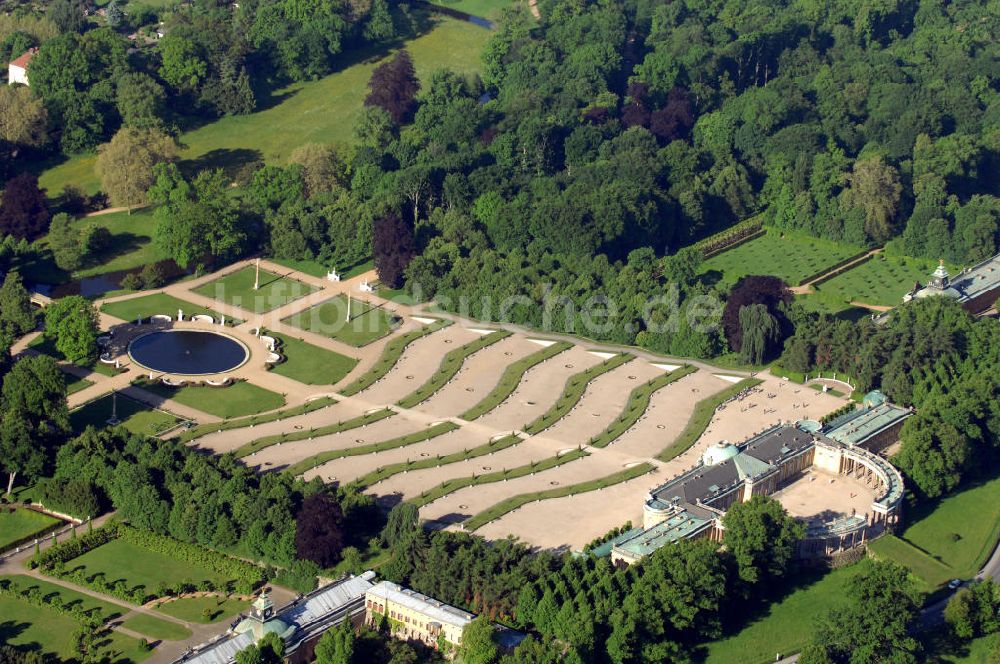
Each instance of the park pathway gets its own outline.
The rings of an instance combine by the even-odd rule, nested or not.
[[[883,246],[872,250],[846,264],[835,267],[817,276],[802,284],[793,287],[789,287],[789,291],[795,295],[803,295],[815,292],[813,285],[829,278],[832,273],[838,273],[847,272],[862,263],[881,253],[884,249]],[[870,308],[874,308],[874,305],[869,305],[862,303],[856,303],[852,302],[852,305]]]

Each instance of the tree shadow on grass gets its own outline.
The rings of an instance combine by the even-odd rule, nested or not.
[[[18,622],[14,620],[6,620],[0,623],[0,643],[8,644],[15,638],[31,627],[31,624],[26,622]],[[41,650],[40,644],[34,642],[29,644],[20,644],[16,647],[20,650],[30,650],[34,651]]]
[[[262,161],[262,154],[259,150],[243,148],[219,148],[208,152],[192,159],[188,159],[180,161],[179,168],[186,177],[194,177],[198,173],[205,170],[221,169],[227,178],[232,180],[246,164]]]

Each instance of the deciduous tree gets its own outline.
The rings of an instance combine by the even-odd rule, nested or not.
[[[97,358],[98,314],[92,302],[79,295],[73,295],[56,300],[45,309],[45,336],[53,341],[58,351],[63,354],[68,361],[83,366],[93,363]]]
[[[35,240],[46,233],[51,218],[43,190],[39,188],[37,176],[25,172],[7,181],[0,199],[0,235],[10,235],[18,239]]]
[[[373,72],[369,82],[369,93],[364,102],[366,106],[377,106],[385,110],[398,125],[408,121],[416,107],[416,96],[420,87],[410,55],[406,50],[401,50],[391,60],[378,66]]]
[[[375,221],[373,245],[374,261],[381,283],[390,288],[398,288],[402,285],[404,272],[415,254],[415,250],[413,232],[408,224],[396,213],[391,212]]]
[[[176,147],[173,139],[157,129],[141,130],[125,127],[118,131],[109,143],[99,146],[96,169],[101,178],[102,187],[116,205],[127,206],[130,215],[132,207],[146,203],[147,189],[155,182],[154,167],[173,158],[176,153]]]
[[[805,534],[804,526],[789,515],[778,501],[761,495],[755,495],[749,501],[736,503],[727,510],[723,520],[725,531],[724,543],[728,552],[736,559],[741,579],[748,584],[769,583],[785,574],[795,554],[797,543]]]

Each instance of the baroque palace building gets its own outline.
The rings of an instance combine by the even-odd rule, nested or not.
[[[863,406],[821,427],[818,422],[804,421],[792,425],[778,424],[736,445],[723,441],[706,450],[699,463],[673,479],[651,490],[643,508],[643,527],[630,530],[595,550],[595,555],[610,555],[614,563],[629,564],[674,541],[705,537],[721,542],[724,530],[722,519],[729,506],[757,495],[770,495],[801,480],[813,469],[830,476],[849,476],[870,489],[875,499],[866,513],[841,514],[829,519],[807,521],[807,536],[798,544],[800,558],[826,558],[851,549],[893,528],[899,518],[904,482],[899,472],[877,453],[899,438],[897,433],[911,411],[888,403],[877,391],[866,398]]]

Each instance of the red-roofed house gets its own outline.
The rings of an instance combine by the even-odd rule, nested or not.
[[[9,63],[8,78],[8,84],[12,85],[18,83],[28,86],[29,84],[27,71],[30,61],[38,51],[38,48],[33,48],[28,51]]]

